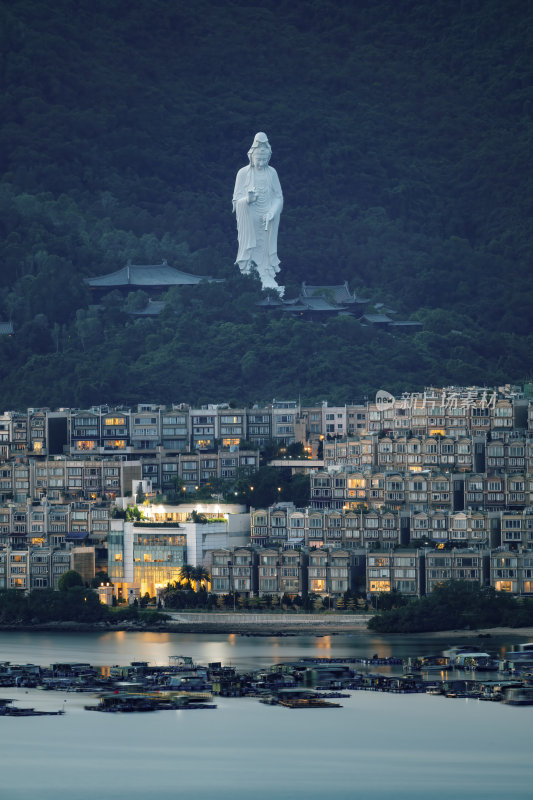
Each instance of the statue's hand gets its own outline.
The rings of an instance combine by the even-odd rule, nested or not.
[[[253,189],[249,189],[247,193],[247,201],[250,205],[250,203],[254,203],[257,199],[257,192]]]
[[[264,216],[264,222],[265,226],[269,224],[268,223],[272,221],[274,217],[274,213],[270,211],[268,211]]]

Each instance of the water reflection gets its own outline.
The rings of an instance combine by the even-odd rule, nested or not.
[[[96,665],[127,664],[133,661],[147,661],[154,665],[167,665],[171,656],[186,655],[199,663],[218,661],[247,670],[308,656],[370,658],[376,653],[381,657],[417,657],[433,653],[439,653],[453,645],[461,644],[486,648],[489,652],[504,656],[516,643],[528,641],[528,637],[512,633],[481,640],[475,635],[455,639],[449,635],[399,635],[381,636],[365,633],[313,636],[306,634],[295,636],[242,636],[235,633],[214,635],[210,634],[181,634],[148,632],[62,633],[0,631],[0,659],[22,663],[37,662],[46,666],[54,662],[85,661]]]
[[[42,800],[88,800],[98,796],[111,800],[156,796],[161,800],[185,796],[201,800],[324,800],[355,800],[360,797],[426,800],[447,800],[451,797],[488,800],[504,797],[530,800],[533,770],[530,753],[530,710],[482,702],[417,695],[383,695],[371,692],[355,692],[336,710],[309,709],[304,712],[261,705],[255,699],[217,699],[218,710],[210,712],[160,712],[144,715],[101,715],[84,712],[87,696],[9,689],[10,696],[25,698],[28,705],[54,710],[66,700],[66,716],[0,721],[7,733],[3,738],[2,797],[19,800],[34,796]],[[201,663],[217,661],[246,670],[307,656],[369,658],[374,654],[404,658],[439,652],[454,644],[481,645],[477,637],[393,636],[369,634],[281,637],[152,633],[54,633],[0,632],[0,659],[21,663],[88,662],[98,665],[125,664],[137,660],[163,665],[179,653]],[[514,643],[528,641],[527,637],[512,634],[485,640],[482,648],[503,655]],[[28,753],[39,753],[39,767],[28,768]]]
[[[161,800],[189,797],[201,800],[311,800],[356,800],[360,798],[407,800],[448,800],[452,797],[485,800],[508,797],[518,800],[530,800],[533,767],[530,756],[530,716],[525,711],[495,704],[429,697],[358,692],[342,702],[342,709],[295,711],[262,705],[251,699],[217,699],[218,710],[196,714],[182,711],[135,715],[102,715],[83,712],[84,696],[69,695],[65,717],[10,720],[9,735],[3,738],[2,796],[14,800],[37,797],[41,800],[86,800],[99,796],[109,800],[155,796]],[[28,753],[39,753],[38,767],[28,769]],[[59,700],[46,691],[45,700],[55,710]]]

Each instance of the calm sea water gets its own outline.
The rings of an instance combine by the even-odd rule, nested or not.
[[[67,798],[71,800],[141,798],[245,799],[291,798],[406,798],[532,798],[533,774],[531,739],[533,707],[518,708],[469,700],[356,692],[342,702],[343,708],[294,710],[265,706],[252,699],[217,699],[217,710],[199,712],[171,711],[134,715],[104,715],[85,712],[83,705],[93,702],[91,696],[8,688],[1,693],[24,705],[53,710],[64,707],[67,713],[62,717],[0,718],[2,763],[0,794],[2,800]],[[94,634],[52,634],[0,633],[0,660],[49,664],[55,661],[89,661],[95,664],[125,664],[137,659],[165,665],[170,655],[189,655],[200,663],[219,661],[246,669],[305,655],[352,656],[429,654],[457,642],[413,637],[342,636],[260,637],[122,633]],[[483,645],[500,654],[523,637],[486,640]]]

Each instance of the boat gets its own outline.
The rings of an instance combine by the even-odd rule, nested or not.
[[[198,694],[196,695],[174,695],[172,698],[172,703],[175,710],[213,709],[217,708],[216,704],[208,703],[207,701],[212,698],[208,695],[202,695]]]
[[[479,695],[479,700],[485,701],[498,702],[502,701],[503,697],[500,692],[492,691],[482,691]]]
[[[21,708],[10,704],[14,702],[12,699],[0,699],[0,716],[24,717],[29,716],[53,716],[62,715],[65,713],[63,709],[56,711],[42,711],[31,708]]]
[[[278,700],[275,696],[271,695],[272,696],[260,697],[259,702],[266,705],[278,705]]]
[[[495,664],[494,668],[497,669],[497,663],[494,662],[490,654],[483,652],[468,650],[457,655],[455,659],[455,668],[459,670],[472,671],[478,669],[480,665],[488,665]],[[491,665],[488,669],[492,669]]]
[[[521,706],[524,705],[533,705],[533,687],[512,687],[506,691],[503,701],[505,704]]]
[[[149,712],[157,710],[157,704],[149,698],[137,695],[129,695],[117,693],[101,695],[99,705],[88,705],[84,706],[85,710],[109,713]]]
[[[446,656],[429,655],[413,658],[409,657],[403,667],[403,671],[408,674],[414,673],[433,672],[441,672],[446,671],[451,668],[449,660]]]
[[[116,713],[147,712],[161,710],[188,710],[204,708],[216,708],[216,705],[206,702],[212,699],[210,694],[195,694],[163,693],[158,692],[150,693],[134,693],[122,691],[102,694],[99,699],[99,704],[95,706],[85,706],[86,710]]]
[[[278,705],[284,706],[290,708],[336,708],[343,707],[338,703],[334,703],[322,699],[314,698],[287,698],[278,700]]]

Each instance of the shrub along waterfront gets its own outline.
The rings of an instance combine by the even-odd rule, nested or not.
[[[412,601],[405,605],[387,610],[373,617],[369,622],[369,629],[384,633],[406,633],[425,632],[454,629],[470,629],[496,627],[522,627],[533,625],[533,601],[529,600],[517,599],[510,595],[495,591],[492,587],[478,587],[462,581],[449,581],[436,588],[430,595]]]
[[[131,621],[138,621],[149,625],[168,620],[169,616],[157,611],[145,611],[136,606],[126,606],[112,609],[100,602],[97,592],[82,586],[73,586],[65,590],[39,589],[26,594],[17,590],[0,590],[0,625],[37,625],[56,622],[71,622],[90,623],[107,622],[114,624]]]

